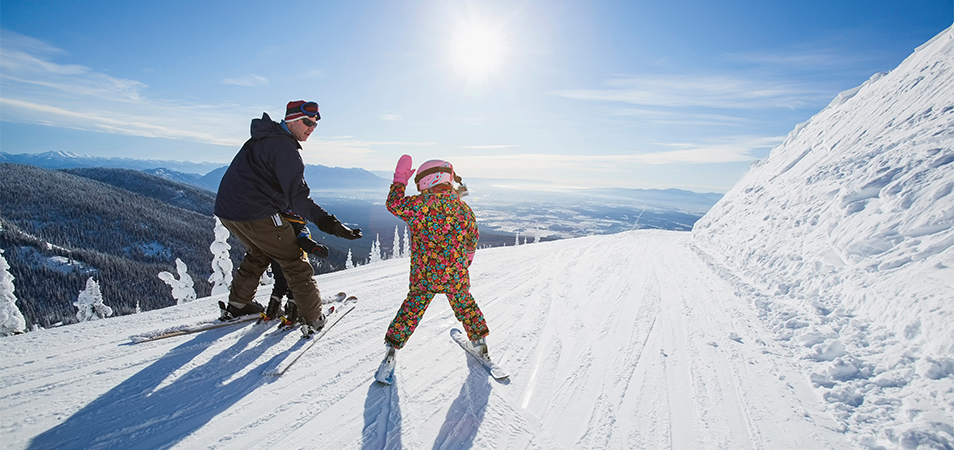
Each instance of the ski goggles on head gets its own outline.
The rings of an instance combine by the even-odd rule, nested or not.
[[[415,177],[415,182],[420,183],[421,179],[429,175],[436,173],[446,173],[454,175],[453,169],[450,167],[446,167],[441,166],[437,167],[432,167],[419,172]]]
[[[293,115],[299,113],[303,114],[309,117],[314,117],[318,120],[320,120],[319,108],[317,102],[307,102],[298,106],[286,109],[286,116]]]

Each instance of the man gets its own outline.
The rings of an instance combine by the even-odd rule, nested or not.
[[[251,122],[251,137],[243,146],[233,160],[222,179],[217,194],[214,212],[221,221],[248,249],[234,277],[226,311],[233,316],[262,313],[265,309],[253,299],[260,279],[272,260],[279,264],[296,299],[303,334],[307,336],[323,328],[325,320],[313,269],[299,247],[293,226],[280,213],[289,209],[315,224],[321,231],[349,240],[362,238],[361,229],[349,229],[310,198],[310,190],[304,179],[304,165],[300,155],[301,145],[314,130],[320,117],[317,103],[300,100],[287,103],[285,118],[279,123],[273,122],[266,113]]]

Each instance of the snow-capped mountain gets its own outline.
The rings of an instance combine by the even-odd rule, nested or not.
[[[141,170],[163,169],[192,174],[205,174],[223,165],[222,164],[209,162],[197,163],[187,161],[151,160],[142,160],[130,158],[109,158],[88,156],[66,151],[50,151],[36,154],[13,154],[0,152],[0,162],[5,162],[32,165],[52,169],[88,168],[93,167],[122,168]]]
[[[954,35],[949,28],[917,50],[896,69],[842,95],[792,134],[757,166],[688,233],[644,230],[478,251],[472,270],[472,291],[488,320],[490,355],[511,373],[510,382],[498,383],[449,339],[449,329],[459,326],[443,296],[437,296],[405,348],[398,352],[395,385],[387,387],[373,383],[373,372],[384,355],[383,334],[406,293],[408,260],[392,260],[317,277],[322,292],[346,291],[360,298],[359,306],[279,379],[262,375],[303,343],[294,334],[270,335],[271,325],[240,325],[148,343],[131,344],[128,336],[216,317],[215,296],[180,306],[4,338],[0,351],[0,445],[9,449],[183,448],[438,448],[898,449],[954,449],[954,227]]]

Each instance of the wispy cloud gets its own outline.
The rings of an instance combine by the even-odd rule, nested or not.
[[[770,68],[777,71],[781,67],[788,69],[795,69],[800,72],[813,71],[829,73],[833,70],[849,69],[876,59],[876,55],[857,51],[858,46],[850,41],[857,38],[866,39],[868,37],[834,36],[829,35],[820,40],[795,43],[791,48],[769,52],[732,52],[722,55],[728,62],[754,65],[761,68]]]
[[[269,86],[270,84],[267,78],[253,74],[249,74],[242,77],[234,78],[227,78],[222,81],[223,84],[251,87],[262,86]]]
[[[512,145],[503,144],[499,145],[476,145],[464,146],[461,148],[472,149],[499,149],[514,148],[519,146],[517,145]]]
[[[145,95],[148,86],[140,81],[114,77],[82,65],[62,64],[52,61],[65,52],[35,39],[2,29],[3,46],[0,50],[0,104],[0,121],[31,123],[99,132],[183,140],[219,145],[239,146],[247,134],[248,116],[234,108],[152,99]]]
[[[393,168],[393,164],[397,161],[397,155],[415,149],[435,146],[437,142],[415,141],[372,141],[355,139],[351,136],[323,137],[313,135],[311,139],[302,144],[304,151],[302,155],[303,160],[309,164],[318,164],[345,167],[382,168]]]
[[[677,164],[702,164],[747,162],[758,158],[757,153],[763,153],[783,141],[783,136],[768,137],[762,136],[733,136],[706,143],[671,143],[657,144],[663,150],[652,152],[638,152],[615,154],[558,154],[530,153],[491,155],[456,155],[455,159],[467,160],[469,164],[485,168],[518,167],[525,171],[528,166],[540,169],[612,169],[625,170],[634,166]]]
[[[402,120],[402,116],[400,114],[392,113],[388,113],[379,115],[380,120],[391,121],[398,121]]]
[[[688,108],[699,107],[723,109],[742,109],[749,110],[773,108],[795,108],[806,106],[810,101],[825,97],[826,93],[790,82],[749,79],[732,76],[702,76],[669,75],[665,76],[641,76],[617,77],[606,81],[607,88],[598,89],[578,89],[555,91],[550,94],[567,98],[590,101],[616,102],[654,108]]]

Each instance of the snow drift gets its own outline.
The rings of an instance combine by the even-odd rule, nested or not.
[[[922,46],[890,73],[877,74],[860,87],[841,93],[829,106],[790,133],[786,140],[760,162],[693,228],[693,243],[702,251],[749,287],[751,299],[778,338],[802,349],[804,359],[817,362],[811,377],[849,427],[869,428],[871,438],[863,441],[875,447],[882,438],[897,443],[918,433],[933,434],[950,449],[954,400],[950,381],[954,364],[954,196],[954,34],[949,28]],[[898,428],[880,429],[884,420],[898,424]],[[901,417],[902,410],[915,419],[909,423]],[[878,425],[865,424],[875,418]]]

